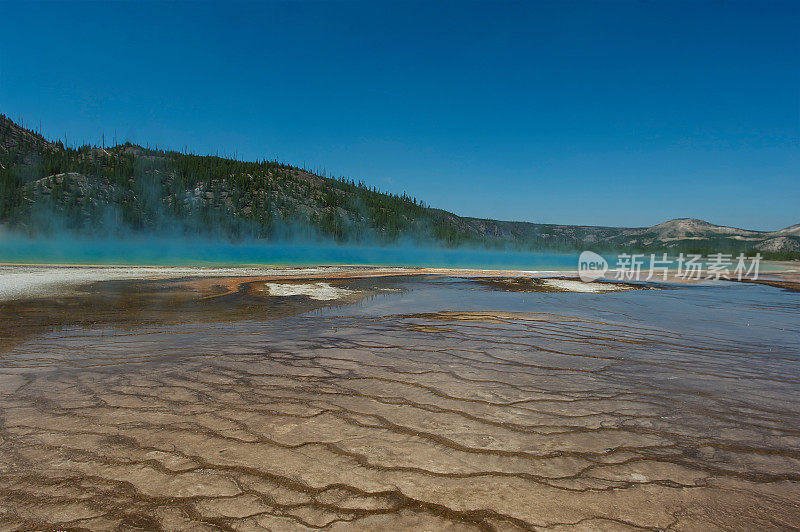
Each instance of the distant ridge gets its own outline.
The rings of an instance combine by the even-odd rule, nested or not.
[[[405,194],[386,194],[362,182],[317,175],[297,167],[275,161],[246,162],[227,158],[149,149],[128,143],[115,146],[67,146],[61,141],[51,141],[0,114],[0,224],[32,235],[64,230],[82,234],[114,235],[135,232],[162,232],[207,235],[235,239],[332,239],[340,242],[385,244],[398,241],[451,246],[464,245],[507,246],[523,249],[577,250],[582,249],[616,249],[717,252],[763,252],[775,258],[800,258],[800,223],[771,233],[716,225],[698,219],[678,218],[645,228],[629,228],[543,224],[463,217],[431,206]]]
[[[777,233],[784,235],[789,235],[800,236],[800,224],[796,224],[777,231]]]

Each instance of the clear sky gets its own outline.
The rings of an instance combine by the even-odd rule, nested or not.
[[[698,217],[717,223],[757,229],[777,229],[800,221],[800,2],[524,2],[516,3],[412,2],[174,3],[16,3],[0,0],[0,112],[42,129],[46,136],[91,142],[116,139],[206,153],[235,154],[245,159],[270,158],[346,176],[395,192],[405,191],[433,205],[465,215],[550,223],[643,226],[678,217]]]

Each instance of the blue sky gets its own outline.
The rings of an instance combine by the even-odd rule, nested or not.
[[[270,158],[359,179],[393,192],[406,191],[431,204],[464,215],[550,223],[643,226],[682,216],[751,228],[774,230],[800,221],[800,2],[559,2],[479,3],[449,2],[138,3],[14,3],[0,0],[0,112],[42,128],[47,136],[87,142],[116,139],[206,153],[235,154],[245,159]]]

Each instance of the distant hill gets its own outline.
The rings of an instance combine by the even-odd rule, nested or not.
[[[648,228],[624,228],[541,224],[462,217],[430,206],[410,196],[383,193],[363,182],[317,175],[297,167],[275,161],[246,162],[228,158],[150,149],[128,143],[111,147],[91,146],[70,147],[59,141],[51,141],[0,114],[0,223],[19,231],[34,234],[63,230],[86,234],[121,235],[137,232],[209,235],[233,239],[333,239],[340,242],[367,242],[383,244],[394,242],[438,243],[449,246],[466,245],[505,246],[527,249],[606,249],[762,252],[776,258],[800,257],[800,224],[773,232],[760,232],[715,225],[696,219],[676,219]]]
[[[607,243],[621,247],[642,248],[646,249],[655,247],[685,249],[710,249],[722,251],[731,250],[756,250],[761,252],[795,254],[800,253],[800,240],[794,226],[774,232],[763,232],[716,225],[697,219],[682,218],[668,221],[648,228],[632,229],[624,229],[617,235],[608,239]]]

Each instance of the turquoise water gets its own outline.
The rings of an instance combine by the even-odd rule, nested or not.
[[[579,253],[550,252],[546,251],[524,252],[467,248],[451,249],[410,245],[378,246],[339,245],[331,243],[273,243],[252,241],[235,243],[229,241],[191,238],[157,238],[133,237],[125,239],[86,239],[70,237],[28,238],[12,234],[0,234],[0,263],[187,266],[302,265],[380,265],[419,267],[569,271],[577,271]],[[611,269],[618,267],[616,254],[603,253]],[[641,257],[643,272],[649,268],[649,256]],[[760,268],[763,272],[775,269],[773,265],[762,263]],[[673,262],[668,268],[675,269],[678,262]]]
[[[414,246],[353,246],[313,243],[305,244],[237,243],[192,239],[160,239],[156,238],[104,239],[45,238],[30,239],[14,236],[0,237],[0,262],[10,263],[67,264],[102,264],[200,266],[207,265],[377,265],[534,270],[575,270],[577,266],[577,254],[538,252],[525,253],[478,249],[450,249]]]

